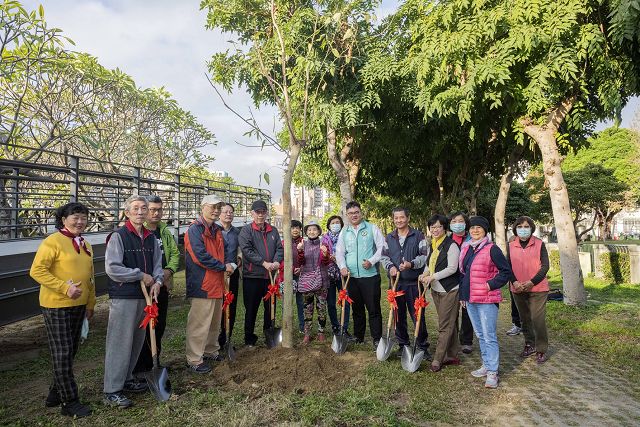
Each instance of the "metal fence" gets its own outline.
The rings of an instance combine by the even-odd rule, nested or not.
[[[54,231],[55,220],[54,212],[57,207],[71,201],[76,201],[87,205],[90,210],[88,233],[109,231],[117,227],[123,219],[123,208],[125,200],[133,194],[148,195],[154,194],[163,198],[165,209],[165,219],[180,234],[180,228],[187,225],[199,215],[201,198],[208,194],[214,194],[234,205],[237,219],[248,220],[251,203],[257,199],[264,199],[270,206],[271,200],[270,191],[264,189],[143,168],[107,162],[50,151],[40,150],[36,158],[29,161],[19,161],[0,158],[0,241],[41,237]],[[12,145],[11,149],[29,150],[31,148]]]

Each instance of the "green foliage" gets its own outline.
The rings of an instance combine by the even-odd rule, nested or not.
[[[607,252],[600,255],[600,261],[605,280],[618,284],[623,283],[631,283],[630,261],[630,257],[628,253],[614,252]]]
[[[555,271],[558,272],[560,271],[560,255],[559,250],[549,250],[548,253],[549,255],[550,269]]]
[[[525,184],[513,181],[510,187],[505,212],[505,224],[508,228],[519,217],[523,215],[531,216],[535,205],[531,202],[529,189]],[[478,215],[485,216],[493,225],[494,217],[494,212],[500,184],[499,180],[493,179],[487,179],[484,183],[479,193],[477,211]]]

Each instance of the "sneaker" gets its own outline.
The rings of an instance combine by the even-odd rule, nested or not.
[[[485,388],[489,388],[494,389],[498,387],[498,384],[499,380],[497,372],[487,372],[485,384]]]
[[[214,356],[208,355],[204,355],[203,357],[203,361],[206,362],[220,362],[224,361],[225,358],[222,355],[218,354]]]
[[[203,362],[198,365],[188,365],[190,370],[195,373],[201,374],[210,373],[212,369],[207,363]]]
[[[429,351],[426,349],[422,349],[424,352],[424,357],[423,355],[424,360],[431,361],[433,360],[433,358]]]
[[[311,339],[310,334],[309,336],[308,334],[304,336],[302,343],[304,345],[308,345],[310,343]]]
[[[466,354],[470,354],[472,353],[473,349],[472,345],[463,345],[461,348],[463,353]]]
[[[149,387],[146,381],[138,380],[129,380],[131,381],[126,381],[124,385],[123,391],[128,392],[139,393],[147,391]]]
[[[541,352],[536,352],[536,360],[537,364],[541,364],[545,363],[548,359],[548,358],[545,353]]]
[[[511,328],[506,332],[507,335],[512,336],[520,335],[521,331],[522,331],[521,327],[519,327],[514,324],[513,324]]]
[[[85,417],[90,415],[92,411],[90,407],[86,405],[81,404],[78,400],[62,404],[61,410],[61,414],[63,415],[80,418]]]
[[[325,342],[325,338],[324,333],[318,333],[317,338],[318,342]]]
[[[480,378],[487,376],[488,371],[484,365],[483,365],[478,369],[476,370],[471,372],[471,374],[473,377]]]
[[[120,392],[114,393],[105,393],[103,401],[104,404],[110,406],[122,408],[127,408],[133,406],[133,402],[125,396]]]
[[[378,340],[374,340],[373,342],[373,346],[374,352],[376,352],[380,341],[378,338]]]
[[[528,344],[527,343],[524,347],[523,351],[520,353],[520,357],[526,358],[536,353],[536,351],[534,347]]]
[[[45,406],[48,407],[55,407],[61,405],[62,403],[57,390],[55,387],[50,387],[49,392],[46,399],[45,400]]]

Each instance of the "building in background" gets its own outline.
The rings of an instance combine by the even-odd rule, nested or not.
[[[306,223],[311,220],[321,220],[332,208],[330,204],[330,192],[320,187],[311,188],[305,187],[292,186],[291,197],[291,213],[292,219],[296,219]],[[282,228],[283,206],[281,198],[277,204],[273,204],[273,209],[271,223],[276,226],[279,230]]]

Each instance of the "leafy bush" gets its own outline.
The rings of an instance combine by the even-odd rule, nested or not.
[[[617,284],[622,283],[630,283],[631,279],[630,264],[630,257],[628,253],[607,252],[600,255],[600,259],[603,273],[605,279]]]

